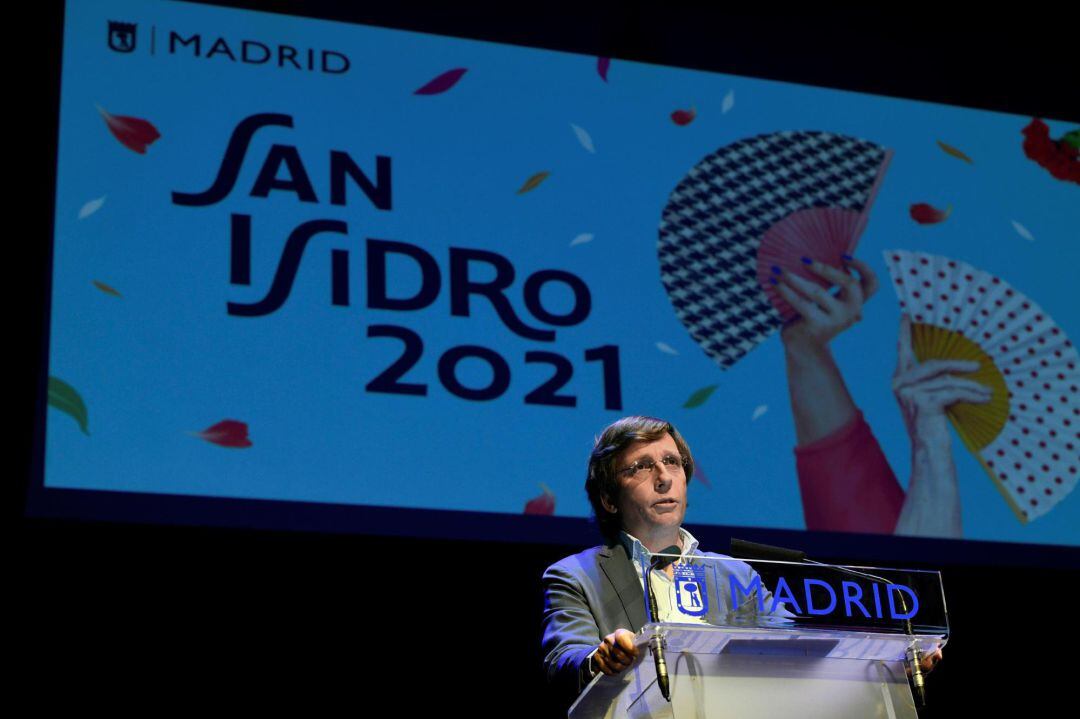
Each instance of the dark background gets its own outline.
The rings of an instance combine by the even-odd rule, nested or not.
[[[540,576],[546,565],[583,547],[581,522],[552,521],[544,542],[449,541],[432,537],[469,536],[453,513],[430,515],[411,537],[28,519],[23,511],[41,413],[37,400],[45,379],[45,319],[53,207],[62,5],[53,0],[40,9],[35,34],[30,94],[20,121],[30,131],[14,138],[33,152],[10,199],[31,227],[8,236],[17,300],[8,308],[16,328],[17,366],[9,378],[14,397],[16,463],[5,508],[14,543],[7,591],[18,599],[7,617],[16,632],[14,690],[41,708],[161,711],[179,705],[190,711],[234,710],[373,713],[408,716],[474,704],[478,715],[555,715],[545,698],[539,648]],[[703,69],[1080,122],[1075,52],[1080,10],[1035,13],[1033,4],[988,12],[905,7],[894,12],[810,9],[789,12],[633,2],[581,5],[358,3],[280,2],[222,4]],[[992,701],[996,711],[1057,707],[1055,681],[1063,679],[1080,633],[1074,627],[1080,549],[983,545],[958,554],[935,542],[911,540],[885,544],[863,536],[735,531],[739,537],[818,548],[818,560],[879,562],[943,569],[952,633],[945,660],[929,679],[932,704],[921,716],[949,716],[983,701]],[[697,531],[704,547],[724,552],[730,532],[722,527]],[[422,587],[428,606],[402,602]]]

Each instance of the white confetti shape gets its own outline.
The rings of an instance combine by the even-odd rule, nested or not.
[[[678,351],[666,343],[661,341],[656,343],[657,349],[667,354],[673,355],[677,355],[680,353]]]
[[[590,153],[595,153],[594,145],[591,137],[587,131],[579,126],[571,123],[571,126],[580,144]]]
[[[83,205],[78,214],[78,219],[82,220],[98,211],[102,207],[106,200],[106,196],[102,196],[102,197],[92,200]]]
[[[1035,239],[1028,229],[1017,221],[1013,220],[1012,224],[1016,232],[1023,238],[1029,241],[1033,241]]]
[[[765,414],[768,410],[768,405],[759,405],[754,409],[752,416],[752,421],[755,421]]]
[[[734,90],[730,90],[725,96],[723,100],[722,109],[722,114],[725,114],[731,110],[734,106],[735,101],[734,96]]]
[[[575,237],[571,242],[569,246],[571,247],[582,244],[590,242],[594,239],[594,235],[590,233],[582,233]]]

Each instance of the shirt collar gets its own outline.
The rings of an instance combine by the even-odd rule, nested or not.
[[[624,531],[620,531],[620,540],[635,564],[646,566],[651,562],[653,554],[637,538]],[[679,534],[682,546],[681,559],[696,554],[699,542],[686,528],[679,527]]]

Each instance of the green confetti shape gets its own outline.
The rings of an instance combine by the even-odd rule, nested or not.
[[[72,417],[79,425],[84,434],[89,436],[88,427],[88,410],[83,400],[79,394],[72,386],[57,378],[50,376],[48,380],[48,405],[56,408]]]
[[[711,385],[702,388],[694,392],[687,400],[683,406],[685,408],[695,408],[705,403],[716,389],[717,389],[718,385]]]

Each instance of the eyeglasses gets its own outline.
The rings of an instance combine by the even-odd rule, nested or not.
[[[650,458],[646,458],[637,461],[625,468],[615,472],[616,476],[624,475],[636,479],[642,479],[652,475],[658,463]],[[666,468],[672,471],[685,471],[685,462],[681,457],[667,453],[660,461]]]

